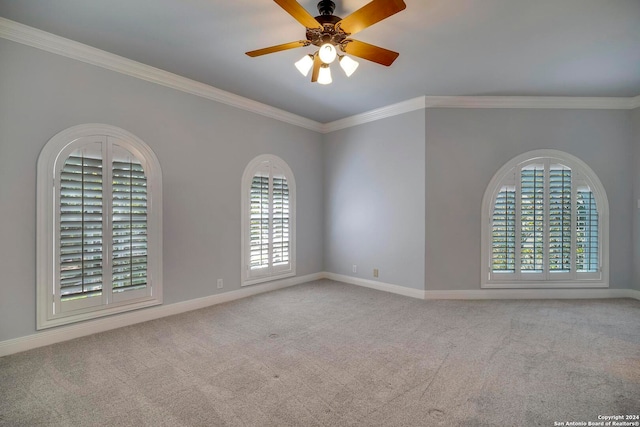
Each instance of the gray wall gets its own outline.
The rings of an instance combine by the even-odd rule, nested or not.
[[[426,109],[426,250],[425,283],[428,290],[478,289],[480,280],[481,205],[484,192],[489,182],[498,169],[515,156],[531,150],[547,148],[565,151],[581,159],[593,169],[603,184],[610,204],[610,287],[615,288],[629,288],[632,280],[632,239],[629,230],[632,223],[632,184],[633,180],[631,111],[621,110],[454,109]]]
[[[640,203],[640,108],[637,108],[631,113],[634,131],[633,138],[634,149],[633,156],[634,195],[632,203],[633,239],[633,257],[632,262],[634,270],[634,279],[631,287],[635,287],[635,289],[640,290],[640,206],[637,205]]]
[[[36,162],[43,145],[58,132],[71,126],[86,123],[103,123],[120,127],[138,136],[153,149],[162,166],[164,190],[164,285],[165,305],[218,293],[215,279],[224,278],[224,292],[240,288],[240,191],[242,174],[249,161],[259,154],[270,153],[282,157],[294,171],[297,187],[297,274],[301,276],[322,271],[323,218],[322,135],[261,116],[8,41],[0,38],[0,177],[0,341],[35,333]]]
[[[324,143],[325,223],[324,263],[326,271],[418,289],[424,288],[424,111],[416,111],[326,134]],[[373,268],[379,269],[379,277],[374,279]],[[353,264],[357,265],[357,273],[352,272]]]
[[[282,157],[294,171],[297,187],[297,275],[326,271],[418,289],[478,289],[480,280],[480,221],[482,196],[492,175],[505,163],[520,153],[541,148],[561,149],[582,159],[597,173],[607,192],[610,205],[610,255],[611,287],[640,287],[640,212],[635,204],[640,197],[640,111],[589,110],[435,109],[419,110],[323,135],[311,131],[15,43],[0,38],[0,230],[0,341],[35,333],[36,160],[44,144],[56,133],[73,125],[95,122],[118,126],[135,134],[153,148],[163,168],[164,198],[164,288],[166,304],[216,294],[215,279],[224,278],[224,292],[240,288],[240,181],[245,165],[258,154],[270,153]],[[379,279],[373,279],[372,268],[379,268]],[[359,266],[356,275],[350,270],[353,263]]]

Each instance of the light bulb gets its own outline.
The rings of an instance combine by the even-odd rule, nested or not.
[[[312,55],[305,55],[305,56],[295,63],[296,68],[305,76],[307,76],[313,65],[313,59]]]
[[[320,69],[317,82],[324,85],[329,84],[333,81],[332,80],[329,66],[327,64],[323,64]]]
[[[323,63],[328,64],[332,63],[335,59],[337,55],[337,51],[333,45],[329,43],[326,43],[320,46],[319,52],[319,56]]]
[[[351,58],[345,55],[339,58],[339,63],[341,67],[344,71],[348,77],[352,75],[358,67],[359,63]]]

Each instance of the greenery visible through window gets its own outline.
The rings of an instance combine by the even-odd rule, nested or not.
[[[572,267],[572,234],[575,234],[576,260],[576,270],[583,272],[593,272],[597,270],[598,239],[598,215],[592,192],[587,186],[576,192],[576,200],[572,204],[572,192],[571,169],[557,164],[551,165],[548,171],[548,184],[545,180],[545,166],[536,164],[522,168],[520,175],[520,207],[518,215],[516,201],[516,189],[512,186],[504,186],[498,194],[493,212],[492,235],[492,272],[516,272],[516,242],[519,242],[520,271],[541,273],[547,270],[554,272],[570,272]],[[575,230],[572,229],[572,215],[575,211],[576,215]],[[520,228],[516,228],[516,218],[519,218]],[[545,257],[549,260],[545,264]],[[545,237],[548,241],[545,246]]]

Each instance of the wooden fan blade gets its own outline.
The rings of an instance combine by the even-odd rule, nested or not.
[[[348,34],[352,35],[380,21],[405,9],[406,5],[403,0],[374,0],[335,24]]]
[[[319,74],[320,69],[322,64],[322,62],[319,56],[320,55],[315,55],[314,60],[311,82],[317,82]]]
[[[301,24],[307,28],[322,28],[322,25],[310,14],[295,0],[273,0],[287,12],[295,19]]]
[[[346,45],[342,46],[345,53],[387,66],[391,65],[399,55],[399,53],[366,43],[356,40],[348,39]]]
[[[290,49],[307,46],[310,44],[308,41],[295,41],[297,42],[292,42],[260,49],[248,52],[245,54],[251,57],[255,57],[263,55],[277,52]]]

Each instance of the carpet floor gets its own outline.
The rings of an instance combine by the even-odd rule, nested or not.
[[[598,421],[598,416],[640,414],[640,300],[591,300],[424,301],[326,280],[321,280],[0,358],[0,425],[23,426],[553,426],[557,423]]]

